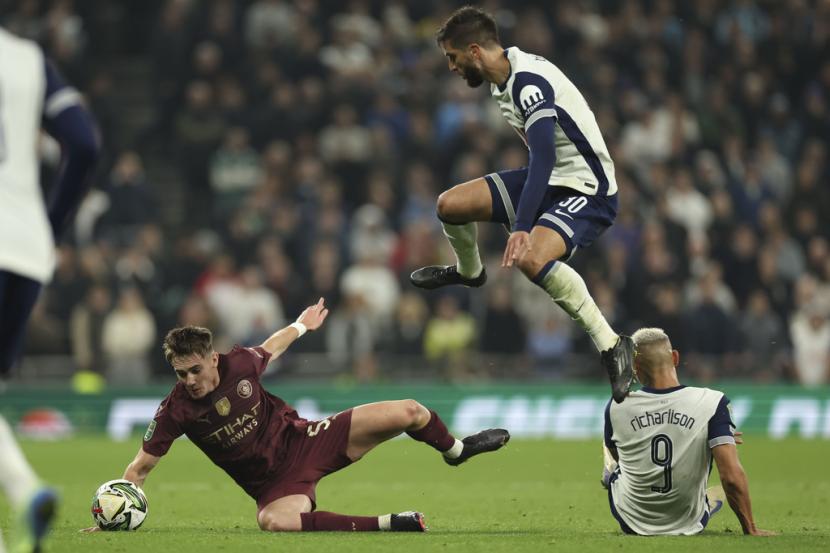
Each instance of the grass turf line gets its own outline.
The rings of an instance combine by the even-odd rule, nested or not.
[[[775,441],[749,436],[739,452],[749,477],[756,519],[761,527],[781,532],[780,537],[764,539],[743,537],[736,519],[727,507],[715,517],[703,535],[692,537],[639,538],[623,536],[608,512],[606,493],[600,486],[601,459],[599,442],[537,441],[512,440],[502,452],[477,458],[457,468],[447,467],[430,448],[403,438],[383,445],[352,466],[325,479],[318,488],[318,503],[321,510],[368,515],[415,509],[425,512],[431,531],[425,535],[374,533],[269,534],[257,530],[254,502],[189,442],[177,442],[148,479],[145,487],[150,511],[144,526],[137,532],[78,534],[79,529],[93,524],[89,511],[92,493],[104,481],[119,477],[139,446],[140,437],[119,445],[102,438],[85,437],[57,443],[23,443],[24,450],[41,476],[59,489],[63,500],[47,552],[134,551],[229,552],[271,548],[295,552],[348,551],[479,551],[506,552],[550,550],[612,551],[698,551],[702,548],[722,548],[731,551],[830,551],[830,482],[823,467],[830,445],[821,441]],[[7,531],[10,515],[6,503],[0,501],[0,519]]]

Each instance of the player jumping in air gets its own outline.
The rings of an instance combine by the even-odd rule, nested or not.
[[[723,505],[723,499],[706,492],[706,486],[713,457],[717,466],[726,499],[737,517],[745,534],[767,536],[773,533],[757,528],[753,519],[747,478],[738,458],[734,427],[728,407],[729,401],[723,393],[714,390],[680,385],[676,373],[680,353],[672,349],[669,338],[661,329],[645,328],[634,333],[633,338],[636,350],[635,371],[643,387],[634,393],[620,406],[609,401],[605,414],[605,469],[602,484],[607,488],[611,511],[625,533],[642,535],[697,534],[704,529],[708,521]]]
[[[496,172],[453,187],[439,196],[436,211],[458,260],[455,266],[426,266],[412,273],[411,283],[426,290],[454,284],[476,287],[483,285],[487,276],[478,252],[476,221],[490,221],[508,225],[510,234],[502,261],[503,268],[517,265],[524,275],[538,285],[590,335],[608,372],[615,401],[623,401],[634,377],[631,338],[616,334],[597,307],[580,275],[565,263],[578,249],[589,246],[615,219],[617,208],[617,186],[612,162],[594,116],[580,92],[557,67],[544,58],[524,52],[515,47],[505,49],[501,46],[494,17],[477,8],[466,6],[454,12],[437,33],[437,41],[447,57],[449,68],[474,88],[487,81],[504,116],[529,148],[529,167]]]
[[[403,433],[438,450],[447,464],[455,466],[478,454],[499,449],[509,440],[508,431],[499,429],[486,430],[459,441],[452,436],[436,413],[413,400],[387,401],[358,406],[319,421],[306,421],[281,399],[266,392],[259,379],[270,361],[283,353],[291,343],[306,332],[320,328],[328,313],[321,298],[318,303],[307,308],[294,323],[277,332],[255,348],[236,347],[226,355],[213,351],[211,333],[207,329],[189,326],[172,330],[165,337],[163,349],[179,380],[171,392],[162,402],[144,437],[142,447],[122,477],[141,486],[149,473],[167,452],[175,439],[184,434],[257,502],[259,527],[267,531],[424,531],[426,527],[422,513],[412,511],[378,516],[356,516],[316,511],[316,485],[320,479],[353,463],[379,444]]]
[[[98,144],[90,114],[81,106],[79,92],[65,84],[53,66],[46,61],[40,47],[32,41],[21,39],[0,28],[0,379],[6,377],[20,353],[27,321],[42,286],[51,279],[55,263],[55,240],[84,195],[90,174],[98,155]],[[0,417],[0,484],[18,513],[18,526],[12,537],[12,552],[37,551],[54,515],[57,497],[54,491],[41,485],[22,454],[5,420]],[[60,175],[52,190],[48,205],[44,205],[39,174],[38,144],[42,127],[61,144],[63,156]]]

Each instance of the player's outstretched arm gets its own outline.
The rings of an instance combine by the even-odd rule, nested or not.
[[[325,306],[322,296],[315,305],[310,306],[305,309],[295,322],[278,331],[272,335],[259,346],[271,353],[272,359],[277,357],[283,353],[293,342],[307,331],[313,331],[317,329],[322,325],[328,314],[329,310]]]
[[[149,473],[158,463],[160,458],[147,453],[143,449],[139,449],[138,453],[134,459],[127,467],[124,473],[123,478],[136,484],[137,486],[142,487],[145,480]]]
[[[721,444],[712,449],[713,456],[717,465],[721,483],[727,497],[728,503],[736,515],[742,527],[744,534],[750,535],[767,536],[776,535],[772,532],[758,529],[755,524],[752,513],[747,476],[738,458],[736,446],[732,444]]]

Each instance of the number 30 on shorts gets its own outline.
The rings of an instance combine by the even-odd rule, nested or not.
[[[320,431],[328,429],[332,422],[327,418],[318,422],[307,427],[307,434],[309,437],[313,437],[317,435]]]

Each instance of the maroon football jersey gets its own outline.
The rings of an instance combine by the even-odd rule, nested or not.
[[[285,442],[293,426],[303,426],[308,423],[281,399],[268,393],[260,384],[260,377],[269,361],[270,353],[259,347],[249,348],[236,346],[228,353],[219,355],[218,369],[220,378],[217,388],[205,398],[192,399],[181,382],[177,382],[170,394],[162,401],[144,437],[143,450],[153,456],[164,456],[176,438],[184,434],[214,462],[235,480],[249,495],[256,498],[263,487],[279,475],[281,464],[286,453]]]

